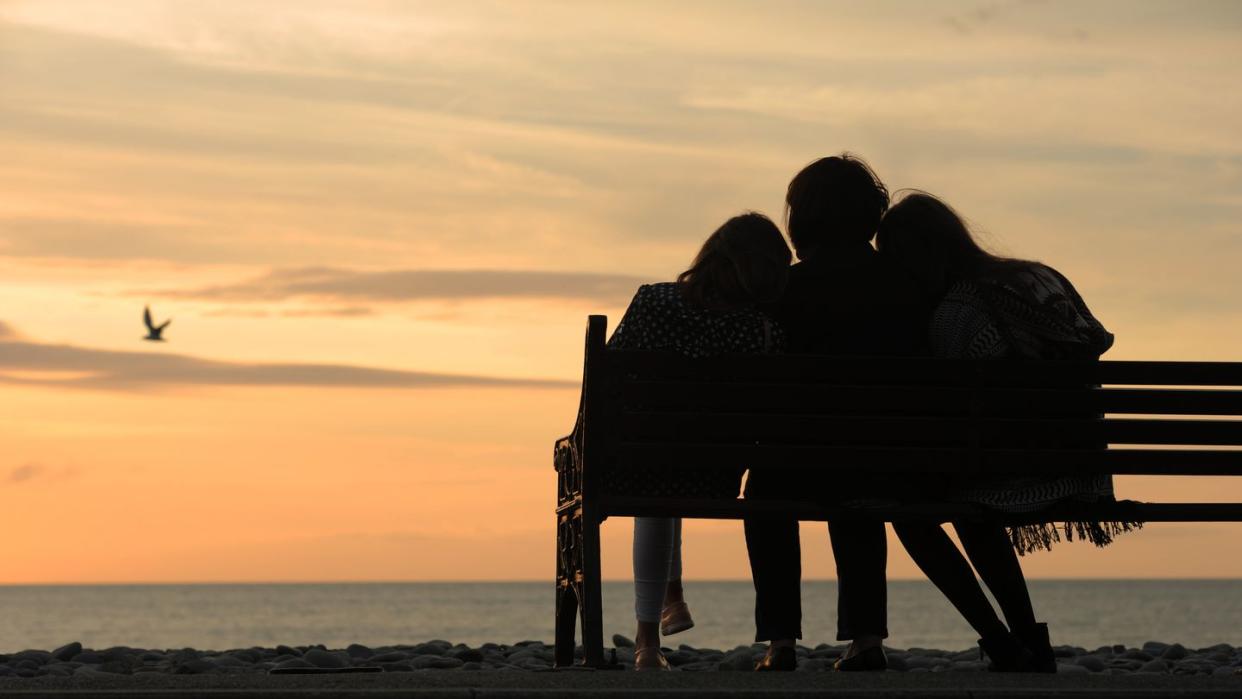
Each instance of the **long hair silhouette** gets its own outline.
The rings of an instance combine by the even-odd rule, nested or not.
[[[792,255],[777,226],[766,216],[752,211],[732,218],[719,227],[705,242],[689,268],[677,277],[686,301],[703,308],[721,310],[730,310],[757,303],[771,302],[778,298],[787,284]]]
[[[907,193],[887,211],[880,223],[876,238],[877,250],[898,260],[917,278],[930,294],[937,297],[959,281],[980,276],[988,271],[1011,265],[1028,265],[1026,261],[995,255],[981,246],[967,224],[953,208],[935,196],[919,190],[903,190]]]

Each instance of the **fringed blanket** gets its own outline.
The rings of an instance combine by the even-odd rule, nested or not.
[[[1003,262],[975,280],[961,282],[952,287],[933,313],[931,339],[936,355],[952,358],[1096,359],[1113,344],[1114,337],[1097,321],[1070,282],[1058,272],[1039,263]],[[1016,513],[1036,512],[1065,501],[1097,502],[1114,499],[1112,476],[1105,474],[1060,474],[1043,477],[986,477],[956,484],[951,499],[978,504],[1000,511]],[[1111,543],[1116,535],[1142,527],[1142,522],[1047,522],[1010,528],[1010,536],[1018,554],[1049,548],[1058,541],[1079,538],[1103,547]]]

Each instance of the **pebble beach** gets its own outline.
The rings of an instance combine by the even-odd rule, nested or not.
[[[540,641],[524,641],[512,644],[487,643],[476,646],[433,640],[417,644],[374,647],[352,644],[344,648],[328,648],[321,645],[260,647],[216,651],[189,649],[162,650],[119,647],[92,649],[75,642],[50,650],[25,650],[0,656],[0,678],[77,677],[82,678],[147,674],[196,675],[395,673],[484,671],[489,672],[538,672],[552,670],[553,647]],[[1235,677],[1242,683],[1242,649],[1225,643],[1192,649],[1181,644],[1150,641],[1137,648],[1115,645],[1092,649],[1070,646],[1056,646],[1059,674],[1129,675],[1134,674]],[[985,673],[986,664],[976,649],[951,650],[887,648],[891,673]],[[759,644],[725,650],[684,646],[665,649],[669,661],[676,672],[749,672],[765,648]],[[846,646],[822,644],[814,647],[798,646],[799,672],[828,672]],[[626,669],[633,663],[633,642],[617,634],[606,653]]]

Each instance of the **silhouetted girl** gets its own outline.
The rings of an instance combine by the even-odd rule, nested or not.
[[[641,286],[608,343],[609,348],[628,350],[670,350],[696,359],[726,353],[757,353],[779,351],[784,348],[784,332],[755,306],[778,299],[786,284],[792,255],[777,227],[762,214],[749,213],[729,219],[707,239],[690,268],[679,275],[677,281]],[[659,632],[669,635],[691,628],[694,624],[683,597],[681,578],[681,519],[635,517],[633,553],[637,622],[635,670],[668,669],[668,665],[660,649]]]
[[[1000,258],[981,249],[960,217],[946,204],[926,193],[911,193],[888,210],[877,233],[877,250],[903,264],[938,302],[931,320],[930,341],[937,357],[973,359],[1096,359],[1113,344],[1113,336],[1096,320],[1070,282],[1056,270],[1036,262]],[[1017,554],[1048,547],[1060,539],[1060,529],[1102,546],[1139,523],[1051,522],[1007,529],[999,524],[954,522],[966,558],[938,524],[894,523],[894,529],[912,558],[980,634],[980,645],[991,659],[994,671],[1057,671],[1046,624],[1037,623]],[[1006,512],[1029,513],[1066,500],[1112,500],[1112,478],[1107,473],[1037,477],[981,477],[951,484],[949,498]],[[995,596],[1009,626],[1002,624],[976,580],[971,563]]]

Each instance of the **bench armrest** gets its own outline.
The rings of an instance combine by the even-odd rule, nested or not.
[[[563,505],[580,497],[582,482],[581,435],[582,416],[580,411],[573,430],[570,434],[556,440],[554,446],[553,463],[558,475],[557,502],[558,509]]]

